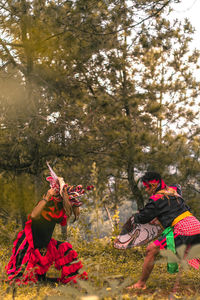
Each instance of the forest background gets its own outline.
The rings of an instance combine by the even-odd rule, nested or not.
[[[68,184],[95,185],[95,190],[83,198],[82,216],[78,225],[71,227],[71,237],[79,249],[84,258],[87,243],[92,243],[101,237],[110,236],[122,220],[129,217],[135,209],[142,208],[146,200],[137,179],[147,170],[157,170],[168,184],[180,183],[182,187],[184,198],[196,216],[200,217],[199,191],[200,173],[199,103],[200,83],[197,76],[199,67],[199,50],[189,48],[193,37],[194,29],[187,19],[181,21],[169,19],[173,3],[182,3],[177,0],[137,0],[133,1],[119,0],[60,0],[56,1],[34,0],[0,0],[0,28],[1,32],[0,43],[0,153],[1,215],[2,271],[7,258],[11,252],[10,245],[17,231],[24,225],[27,215],[49,187],[45,179],[49,174],[46,161],[49,161],[58,175],[63,176]],[[106,252],[118,257],[125,257],[125,254],[117,254],[112,247]],[[111,227],[107,226],[107,231],[102,233],[101,229],[107,220]],[[126,279],[130,271],[123,275]]]

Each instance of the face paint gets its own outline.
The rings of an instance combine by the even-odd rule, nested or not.
[[[60,186],[59,188],[59,183],[54,180],[53,177],[49,176],[51,177],[47,177],[46,180],[49,181],[50,185],[51,188],[55,189],[55,190],[59,195]]]
[[[159,180],[151,180],[147,182],[143,182],[143,184],[147,193],[150,195],[153,195],[156,191],[160,184]]]
[[[145,182],[143,182],[144,187],[146,188],[150,188],[149,184]]]

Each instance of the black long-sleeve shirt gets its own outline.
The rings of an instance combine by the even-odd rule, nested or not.
[[[167,187],[161,191],[159,191],[154,195],[150,197],[148,202],[143,209],[141,209],[138,214],[137,212],[134,216],[134,222],[144,224],[149,222],[155,218],[156,216],[164,228],[170,227],[174,219],[186,211],[190,210],[190,209],[185,203],[183,199],[180,194],[177,193],[177,188],[174,186],[170,186],[172,187]],[[175,192],[172,191],[174,190]]]

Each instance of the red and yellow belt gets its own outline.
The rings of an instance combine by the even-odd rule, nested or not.
[[[193,216],[191,215],[193,214],[188,211],[187,211],[183,213],[174,219],[171,225],[172,227],[180,221],[185,218],[189,216]]]

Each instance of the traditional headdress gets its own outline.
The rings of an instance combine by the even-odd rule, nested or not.
[[[64,179],[60,177],[58,177],[51,167],[47,161],[47,165],[49,169],[51,176],[47,177],[46,180],[49,181],[51,189],[52,188],[53,188],[62,196],[63,191],[64,191],[68,194],[69,198],[69,201],[68,201],[73,210],[77,207],[81,206],[82,204],[82,202],[78,200],[78,196],[79,197],[85,193],[85,191],[82,186],[83,185],[71,186],[70,186],[64,182]],[[86,187],[87,190],[91,190],[95,187],[92,185]]]

